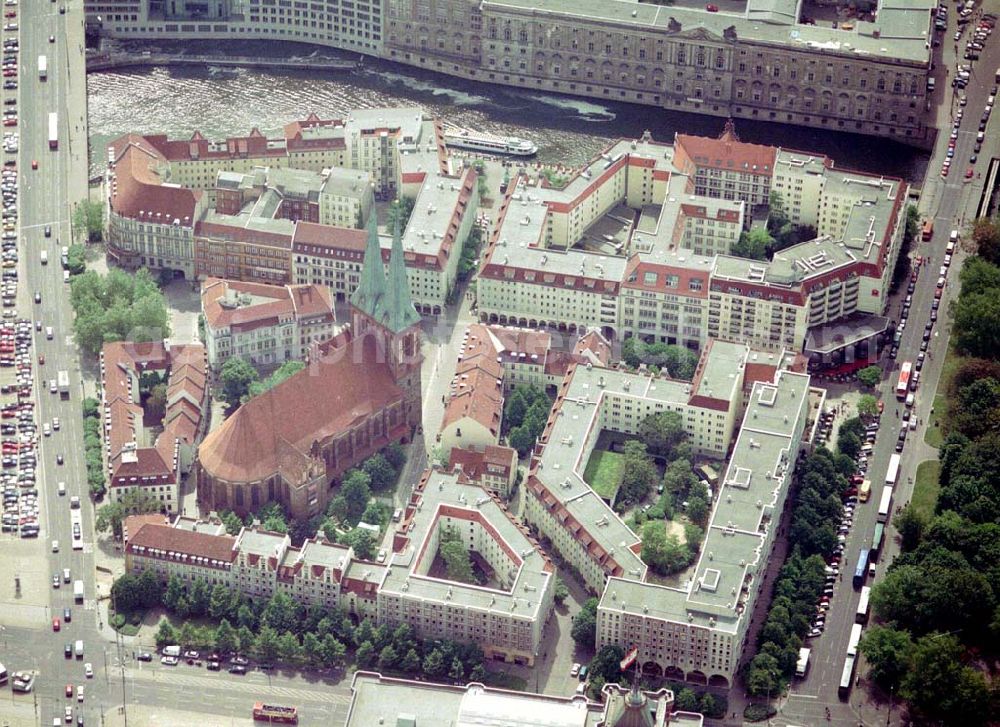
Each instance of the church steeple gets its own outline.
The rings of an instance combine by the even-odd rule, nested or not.
[[[386,289],[386,281],[378,238],[376,215],[373,211],[370,215],[367,229],[368,237],[362,270],[360,283],[351,296],[351,304],[358,309],[373,319],[380,321],[379,310],[384,304]]]
[[[398,216],[394,222],[393,239],[387,278],[387,288],[384,304],[383,315],[379,317],[380,322],[395,334],[419,323],[420,317],[414,306],[410,295],[400,231]]]

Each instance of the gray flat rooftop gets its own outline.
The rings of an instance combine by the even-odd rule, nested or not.
[[[543,594],[553,585],[554,569],[541,550],[511,518],[505,507],[478,485],[459,484],[456,474],[433,471],[419,495],[419,507],[407,507],[408,519],[401,526],[409,540],[404,549],[390,555],[387,573],[380,590],[420,600],[451,603],[485,611],[496,611],[530,620],[542,617]],[[512,574],[509,589],[481,587],[418,574],[418,557],[433,558],[435,553],[421,552],[433,528],[437,528],[442,507],[465,510],[482,517],[515,556],[509,560]]]
[[[287,541],[287,536],[269,532],[245,528],[242,532],[237,545],[239,551],[264,557],[275,557],[282,553]]]
[[[697,387],[694,394],[728,401],[732,401],[739,396],[743,378],[742,372],[747,362],[750,351],[746,344],[740,344],[719,340],[710,340],[711,350],[703,368],[701,377],[697,379]]]
[[[680,32],[689,33],[701,28],[722,41],[725,29],[734,26],[738,37],[766,44],[774,44],[809,52],[819,51],[857,57],[875,56],[880,58],[921,63],[929,63],[929,10],[935,3],[930,0],[895,0],[883,3],[876,22],[855,21],[850,29],[794,24],[794,12],[787,4],[771,0],[749,3],[743,12],[708,12],[701,8],[666,7],[629,0],[486,0],[486,6],[519,8],[536,14],[591,18],[617,25],[631,26],[640,32],[651,29],[666,31],[672,19],[681,25]]]
[[[392,727],[595,727],[602,722],[604,710],[600,704],[590,702],[583,696],[558,697],[526,692],[513,692],[484,687],[478,684],[455,686],[389,678],[366,672],[357,672],[352,685],[352,700],[344,727],[370,727],[381,725]]]

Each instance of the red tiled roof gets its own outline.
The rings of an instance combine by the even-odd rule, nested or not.
[[[332,351],[274,388],[244,404],[218,428],[208,435],[199,448],[199,460],[204,470],[212,477],[233,482],[255,482],[271,476],[288,466],[307,467],[311,445],[341,433],[356,423],[402,399],[402,395],[373,339],[366,337],[351,340],[345,348]]]
[[[633,255],[629,261],[623,286],[627,288],[655,291],[667,294],[697,298],[708,298],[710,272],[669,265],[641,261],[638,255]],[[651,285],[645,282],[647,273],[654,276]],[[668,286],[667,281],[676,278],[677,286]],[[697,288],[691,287],[694,280]],[[696,282],[700,280],[700,287]]]
[[[300,221],[296,224],[292,240],[293,248],[299,250],[304,244],[328,251],[339,250],[347,250],[363,254],[367,240],[367,234],[365,230],[322,225],[309,222]]]
[[[488,466],[503,468],[503,473],[506,477],[517,465],[517,451],[509,447],[494,445],[487,445],[482,452],[455,447],[450,450],[448,469],[453,472],[456,466],[460,466],[463,473],[472,480],[478,480],[482,478]]]
[[[137,549],[144,548],[148,555],[150,549],[155,549],[164,555],[171,553],[202,557],[226,563],[232,563],[236,557],[234,547],[236,540],[233,536],[201,533],[154,523],[145,523],[132,535],[126,548],[129,552],[136,553]]]
[[[202,285],[202,305],[208,326],[213,329],[229,327],[237,331],[248,331],[266,325],[277,325],[279,321],[302,317],[329,316],[332,320],[335,315],[331,295],[327,286],[310,285],[271,285],[259,283],[222,280],[210,277]],[[222,305],[227,291],[233,291],[237,294],[246,294],[267,300],[257,301],[245,306],[234,307]]]
[[[771,177],[777,153],[777,147],[741,142],[729,128],[718,138],[713,138],[680,134],[675,134],[675,148],[690,159],[696,167],[705,167],[763,175]]]
[[[164,186],[155,168],[166,163],[166,158],[145,138],[136,134],[130,134],[118,139],[110,145],[113,160],[111,181],[108,186],[110,203],[114,212],[124,217],[170,225],[177,219],[181,225],[189,227],[193,224],[198,201],[202,195],[201,191],[182,187]]]
[[[599,362],[602,366],[607,366],[611,360],[612,353],[612,349],[610,344],[598,330],[591,330],[579,339],[574,348],[574,353],[579,356],[589,357],[588,353],[593,355],[596,360],[595,363]]]

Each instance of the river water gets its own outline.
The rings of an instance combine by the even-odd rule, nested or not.
[[[195,129],[212,140],[245,134],[255,126],[268,136],[279,135],[284,124],[313,112],[325,118],[343,116],[348,109],[417,104],[451,124],[482,131],[529,138],[539,145],[538,161],[578,165],[593,157],[617,137],[635,138],[648,128],[657,140],[670,141],[676,132],[716,137],[720,133],[725,119],[600,100],[593,100],[466,81],[382,61],[367,60],[358,71],[275,71],[208,67],[157,67],[110,73],[93,73],[88,76],[92,168],[99,172],[105,163],[103,150],[108,141],[125,132],[165,133],[172,138],[188,138]],[[883,139],[739,119],[735,127],[741,140],[825,153],[840,167],[903,177],[918,185],[926,169],[927,153]],[[300,57],[312,51],[313,47],[283,43],[243,43],[230,52],[241,55],[285,54]],[[200,54],[221,52],[218,45],[157,43],[123,48],[172,51],[183,50]],[[332,57],[328,48],[315,52]]]

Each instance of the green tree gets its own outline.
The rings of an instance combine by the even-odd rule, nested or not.
[[[642,547],[641,556],[643,561],[651,568],[660,574],[667,575],[675,573],[691,564],[693,557],[692,551],[686,544],[682,544],[676,534],[667,535],[664,521],[652,521],[645,524],[642,531]]]
[[[524,457],[532,450],[537,440],[537,436],[533,435],[529,427],[519,426],[511,430],[508,435],[508,444],[518,452],[519,456]]]
[[[360,528],[355,528],[347,533],[343,538],[346,544],[353,548],[355,557],[364,560],[371,560],[374,548],[374,541],[371,533],[367,530]]]
[[[383,455],[396,472],[401,470],[405,463],[407,458],[405,448],[398,443],[394,442],[386,447],[383,451]]]
[[[387,644],[380,652],[378,658],[378,664],[379,668],[387,670],[390,669],[394,669],[399,659],[395,650],[391,644]]]
[[[257,634],[253,646],[254,652],[259,660],[266,663],[270,663],[275,661],[279,655],[281,647],[279,634],[275,629],[268,625],[263,625]]]
[[[638,434],[641,441],[654,453],[673,459],[674,450],[687,436],[682,416],[673,410],[648,415],[640,424]]]
[[[857,404],[857,411],[859,416],[865,418],[872,419],[878,416],[878,399],[874,396],[870,394],[864,394],[859,397]]]
[[[872,389],[876,388],[881,382],[883,375],[883,371],[881,367],[877,365],[871,365],[861,369],[857,373],[858,380],[862,385]]]
[[[128,613],[140,607],[141,603],[141,595],[139,591],[140,586],[138,577],[125,573],[113,582],[111,590],[111,596],[115,611],[119,613]]]
[[[74,207],[72,217],[72,227],[75,236],[87,242],[98,242],[102,239],[104,227],[104,205],[87,199],[83,199],[77,202]]]
[[[388,214],[388,226],[391,231],[392,228],[397,219],[401,231],[405,231],[407,223],[412,213],[416,198],[402,197],[393,201],[390,206]]]
[[[750,663],[745,681],[749,693],[756,696],[777,696],[782,688],[782,670],[777,660],[773,655],[765,653],[758,653]]]
[[[601,648],[595,655],[590,663],[590,680],[599,679],[606,683],[620,683],[624,675],[619,665],[624,657],[624,652],[621,646],[615,645],[610,645]]]
[[[572,618],[571,635],[576,643],[586,648],[593,649],[596,642],[596,619],[598,602],[596,598],[590,598],[583,605],[580,611]]]
[[[293,662],[298,660],[303,656],[303,651],[296,635],[290,631],[286,631],[280,637],[278,643],[278,654],[282,661],[289,662]]]
[[[99,532],[105,533],[110,531],[116,540],[120,540],[122,536],[122,526],[125,519],[128,515],[146,514],[160,512],[163,508],[162,503],[151,494],[140,489],[131,489],[124,492],[117,502],[110,502],[97,509],[95,520],[95,529]]]
[[[244,653],[252,653],[256,642],[256,635],[246,625],[242,625],[237,628],[238,650]]]
[[[226,618],[222,618],[215,630],[215,648],[221,654],[229,654],[237,651],[238,645],[238,636],[236,631]]]
[[[486,670],[483,664],[479,662],[479,664],[474,665],[469,674],[469,681],[472,682],[483,683],[486,677]]]
[[[278,633],[283,633],[287,631],[297,631],[300,623],[300,607],[285,591],[277,591],[269,600],[260,616],[262,624],[269,626]]]
[[[246,395],[242,399],[243,402],[266,392],[287,380],[292,376],[305,368],[305,364],[300,361],[288,361],[281,366],[276,370],[266,379],[262,381],[252,381],[249,385]]]
[[[458,532],[454,529],[449,527],[442,532],[439,547],[439,552],[446,565],[447,575],[450,580],[466,583],[476,584],[471,565],[469,553]]]
[[[206,615],[208,611],[211,592],[206,581],[202,578],[198,577],[192,583],[188,591],[188,598],[190,611],[193,616],[198,617]]]
[[[383,491],[388,489],[395,483],[396,475],[396,471],[383,454],[377,453],[367,459],[362,466],[363,471],[369,476],[371,489],[375,491]]]
[[[177,636],[173,627],[168,620],[162,619],[159,624],[155,637],[156,647],[161,650],[164,645],[174,644],[177,640]]]
[[[706,498],[702,494],[691,496],[688,501],[687,515],[693,522],[703,526],[707,524],[708,517],[710,510],[710,505]],[[649,513],[653,512],[652,508]]]
[[[659,477],[656,469],[646,450],[646,444],[638,440],[627,440],[623,447],[622,481],[617,500],[623,505],[641,502],[657,482]]]
[[[464,664],[458,657],[452,658],[451,666],[449,670],[449,678],[454,681],[458,681],[463,679],[465,672]]]
[[[259,509],[255,517],[261,522],[261,527],[265,530],[282,534],[286,534],[289,530],[288,521],[288,517],[282,506],[276,502],[269,502]]]
[[[346,646],[332,634],[324,634],[322,647],[323,661],[324,665],[330,668],[340,667],[344,661],[346,653]]]
[[[420,669],[421,665],[420,657],[415,648],[411,647],[404,655],[399,664],[399,670],[406,672],[414,672]]]
[[[688,687],[684,687],[678,692],[675,699],[675,706],[678,711],[697,712],[700,706],[698,697],[694,690]]]
[[[894,517],[894,524],[901,537],[901,550],[907,552],[915,550],[918,546],[929,523],[925,515],[908,503],[899,514]]]
[[[422,667],[425,674],[432,677],[439,677],[443,675],[445,671],[445,667],[443,655],[439,649],[435,648],[429,652],[423,661]]]
[[[73,244],[68,247],[65,267],[71,276],[82,274],[86,268],[86,248],[81,244]]]
[[[324,666],[323,653],[323,644],[321,639],[312,631],[308,631],[303,635],[302,648],[303,656],[309,665],[314,668],[318,668]]]
[[[222,388],[220,396],[231,409],[235,409],[248,393],[251,385],[258,380],[258,373],[250,363],[241,357],[235,356],[226,360],[221,369],[219,377]]]
[[[982,674],[962,663],[964,649],[956,636],[943,633],[934,633],[920,639],[914,647],[910,668],[902,682],[902,693],[916,709],[934,721],[941,720],[949,724],[982,725],[988,722],[991,714],[989,689]]]
[[[960,352],[982,357],[991,357],[1000,347],[1000,288],[991,288],[983,292],[967,295],[963,293],[952,305],[953,325],[956,347]]]
[[[238,535],[244,525],[242,519],[231,510],[224,510],[219,515],[228,535]]]
[[[347,472],[342,483],[340,494],[344,499],[347,510],[347,518],[352,524],[356,524],[364,511],[371,497],[371,477],[361,470],[353,469]]]
[[[724,717],[725,710],[720,708],[715,696],[711,692],[706,692],[701,695],[699,707],[696,711],[700,711],[705,717]]]
[[[556,604],[561,606],[569,595],[569,591],[563,580],[561,578],[557,578],[554,586],[553,597]]]
[[[103,276],[91,270],[71,278],[70,299],[75,313],[74,328],[77,342],[84,351],[95,355],[106,342],[125,340],[136,342],[159,340],[170,336],[169,320],[164,297],[147,271],[142,269],[132,275],[116,267]]]
[[[875,625],[868,628],[858,645],[858,649],[864,654],[869,667],[869,676],[885,689],[898,689],[903,676],[907,673],[914,646],[909,633],[887,626]]]
[[[966,251],[979,256],[991,263],[1000,265],[1000,219],[985,217],[980,217],[974,221],[968,233],[963,236],[963,247]]]
[[[178,604],[184,596],[184,587],[183,583],[175,573],[168,580],[166,589],[163,598],[163,605],[169,610],[176,611]]]
[[[766,261],[769,249],[775,241],[765,228],[755,228],[747,232],[743,232],[738,240],[732,247],[731,253],[735,256]]]
[[[150,608],[161,605],[164,588],[154,571],[149,569],[144,569],[138,578],[137,586],[138,590],[139,606],[143,608]]]

